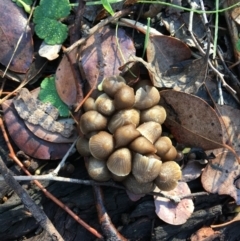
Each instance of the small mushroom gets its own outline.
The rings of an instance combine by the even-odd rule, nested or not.
[[[123,182],[124,186],[132,193],[137,194],[145,194],[153,191],[155,187],[155,184],[152,182],[144,183],[140,183],[135,179],[133,175],[129,175]]]
[[[157,155],[161,157],[167,153],[170,149],[172,145],[172,142],[170,138],[166,136],[163,136],[159,138],[154,144],[155,148],[156,146],[157,151]]]
[[[112,133],[114,133],[118,127],[123,126],[129,124],[134,124],[136,127],[139,123],[140,119],[140,113],[138,110],[134,109],[130,109],[126,110],[121,110],[114,114],[109,121],[108,126],[109,131]]]
[[[162,128],[160,124],[156,122],[152,121],[151,121],[143,123],[139,126],[138,126],[137,130],[141,133],[141,135],[148,139],[151,143],[153,143],[161,136],[162,132]]]
[[[166,118],[166,113],[165,108],[159,105],[156,105],[148,109],[141,111],[140,118],[140,122],[142,123],[150,121],[152,121],[156,122],[160,124],[163,124]]]
[[[142,155],[138,153],[135,153],[133,160],[132,173],[136,179],[139,183],[145,183],[153,181],[158,175],[159,174],[162,163],[161,161],[153,157],[150,157]]]
[[[113,152],[114,148],[114,143],[113,136],[107,132],[105,131],[101,131],[97,134],[92,136],[89,140],[89,148],[91,155],[97,159],[102,160],[103,160],[107,159],[109,155]]]
[[[114,105],[117,110],[127,109],[132,108],[135,102],[135,98],[134,89],[127,85],[124,85],[115,93],[114,98]]]
[[[178,153],[177,152],[176,148],[173,146],[171,146],[167,153],[163,154],[165,155],[160,156],[162,161],[171,161],[176,159]]]
[[[98,112],[94,110],[90,110],[83,114],[80,119],[80,129],[83,134],[86,134],[92,131],[95,131],[102,130],[106,129],[107,125],[107,118],[103,116],[103,115]]]
[[[95,102],[96,110],[101,113],[101,114],[106,115],[108,116],[113,114],[115,110],[115,107],[113,101],[108,95],[104,93],[105,94],[100,95],[96,100]]]
[[[131,166],[132,168],[131,162],[132,156],[130,150],[127,148],[120,148],[112,153],[109,157],[107,161],[107,166],[108,168],[114,175],[122,177],[127,176],[131,171]]]
[[[91,97],[87,98],[85,102],[83,104],[83,108],[85,112],[92,110],[95,110],[95,99]]]
[[[91,156],[85,163],[89,176],[93,179],[97,181],[108,181],[111,177],[111,175],[107,167],[106,162],[107,161],[99,160]]]
[[[117,129],[114,133],[115,144],[115,148],[117,148],[128,145],[128,144],[139,136],[140,136],[140,133],[136,128],[134,124],[127,124],[129,125],[125,125],[118,128]]]
[[[141,110],[147,109],[152,107],[157,104],[158,104],[159,100],[160,100],[160,96],[159,92],[154,86],[150,86],[146,85],[147,86],[143,87],[140,88],[136,91],[134,108]]]
[[[148,140],[145,137],[141,136],[140,136],[130,143],[129,148],[134,151],[141,154],[152,154],[156,153],[157,150],[153,144]]]
[[[155,180],[155,184],[157,185],[160,190],[165,191],[169,191],[173,189],[177,186],[178,181],[181,179],[182,175],[182,173],[180,167],[176,162],[172,161],[170,161],[163,163],[161,166],[159,174]]]
[[[79,139],[77,141],[76,145],[77,151],[78,151],[80,155],[85,156],[90,156],[89,144],[89,140],[87,138],[83,137],[79,137]]]
[[[99,90],[103,90],[106,94],[113,98],[115,94],[122,86],[126,85],[124,77],[118,76],[113,75],[115,76],[106,77],[99,86],[98,88]]]

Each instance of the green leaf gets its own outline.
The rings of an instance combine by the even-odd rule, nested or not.
[[[240,40],[239,38],[236,44],[237,51],[239,51],[240,53]]]
[[[48,77],[43,80],[41,84],[41,89],[38,98],[43,102],[49,102],[57,108],[58,108],[60,116],[64,117],[68,117],[70,113],[69,110],[68,106],[61,100],[57,92],[55,84],[55,77]]]
[[[39,38],[43,38],[45,42],[50,45],[59,44],[63,43],[66,39],[68,35],[68,31],[67,26],[61,23],[60,21],[61,19],[66,17],[70,14],[70,10],[71,8],[68,0],[41,0],[40,5],[36,7],[34,13],[33,18],[33,22],[36,24],[35,31]]]
[[[25,11],[25,12],[30,13],[31,11],[31,6],[33,1],[31,0],[12,0],[13,2],[17,2],[16,3],[19,7],[23,7]]]
[[[101,0],[103,6],[106,11],[110,14],[111,14],[112,17],[114,14],[114,12],[108,0]]]

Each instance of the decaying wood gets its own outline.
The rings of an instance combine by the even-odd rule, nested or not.
[[[56,121],[57,119],[59,114],[57,108],[55,108],[52,104],[48,103],[44,103],[37,99],[33,97],[29,91],[25,88],[22,88],[19,92],[16,98],[13,99],[14,106],[20,117],[24,120],[34,125],[39,125],[43,128],[48,131],[59,133],[63,136],[66,137],[70,137],[74,128],[73,129],[73,125],[66,123],[62,123],[58,121]]]

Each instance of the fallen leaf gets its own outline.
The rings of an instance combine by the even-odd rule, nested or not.
[[[200,229],[197,232],[191,236],[191,241],[197,241],[214,240],[218,237],[220,233],[216,231],[215,232],[212,228],[208,227],[204,227]]]
[[[205,167],[201,177],[201,181],[204,189],[208,192],[213,193],[217,193],[220,195],[229,195],[234,198],[238,206],[240,203],[240,190],[235,187],[234,183],[235,179],[240,175],[240,167],[235,155],[227,149],[219,149],[214,151],[215,159],[209,160],[209,164]]]
[[[133,42],[131,38],[127,36],[123,29],[119,28],[116,35],[116,31],[106,26],[102,28],[93,35],[89,37],[84,46],[82,46],[80,57],[80,64],[82,69],[89,84],[90,88],[96,88],[97,84],[101,82],[105,76],[119,75],[121,71],[118,69],[128,60],[131,55],[135,55],[135,50]]]
[[[12,100],[6,100],[2,105],[3,110],[4,114],[4,120],[8,130],[10,136],[17,146],[26,154],[30,156],[38,159],[51,160],[59,159],[63,157],[71,146],[71,144],[63,144],[48,142],[41,139],[37,137],[25,126],[24,122],[18,115],[12,103]]]
[[[189,182],[198,178],[201,174],[204,167],[203,165],[198,162],[200,161],[194,160],[189,160],[186,165],[182,170],[182,178],[181,180],[185,182]]]
[[[157,196],[155,196],[154,199],[155,206],[156,210],[155,211],[158,217],[164,221],[165,222],[174,225],[179,225],[184,224],[194,211],[194,205],[192,199],[189,198],[183,199],[178,203],[175,203],[166,198]],[[164,192],[162,191],[163,194],[166,194],[170,196],[179,196],[191,194],[191,192],[188,186],[185,182],[179,182],[177,187],[173,190],[168,192]],[[154,191],[160,191],[155,189]]]
[[[33,46],[32,41],[31,30],[27,23],[27,18],[26,14],[23,9],[17,6],[16,4],[9,0],[10,1],[0,1],[0,7],[1,11],[0,18],[0,37],[1,41],[0,50],[0,61],[3,65],[7,66],[12,56],[16,46],[22,33],[23,37],[11,62],[9,69],[13,71],[22,73],[26,73],[30,66],[32,62],[33,58]]]
[[[160,103],[166,110],[167,114],[167,118],[165,124],[170,130],[173,135],[179,143],[184,144],[190,147],[200,147],[205,150],[209,150],[224,147],[223,136],[223,132],[221,123],[214,109],[204,101],[200,98],[189,94],[177,91],[169,90],[159,92],[161,96]]]
[[[231,14],[232,19],[239,25],[240,25],[240,7],[236,7],[232,9]]]

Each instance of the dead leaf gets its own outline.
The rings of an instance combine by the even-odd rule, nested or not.
[[[229,195],[234,198],[238,206],[240,203],[240,190],[235,187],[234,183],[235,179],[240,175],[240,167],[238,162],[234,154],[230,152],[226,149],[219,149],[214,151],[215,159],[211,159],[208,164],[205,168],[202,174],[201,179],[202,184],[204,188],[207,192],[213,193],[217,193],[220,195]]]
[[[173,135],[179,143],[184,144],[190,147],[200,147],[206,150],[214,149],[223,147],[223,132],[221,123],[214,109],[204,101],[200,98],[186,93],[170,90],[160,91],[161,98],[160,103],[166,110],[167,114],[167,118],[165,124],[170,130]]]
[[[214,240],[218,237],[220,233],[216,231],[215,232],[212,228],[208,227],[204,227],[200,229],[197,232],[191,236],[191,241],[195,241]]]
[[[159,218],[163,220],[165,222],[174,225],[179,225],[184,224],[194,211],[194,205],[192,199],[182,199],[179,203],[175,203],[166,198],[157,196],[155,196],[154,201],[156,209],[155,211]],[[170,196],[179,196],[191,194],[191,192],[188,186],[185,182],[179,182],[177,187],[173,190],[168,192],[161,192]],[[155,189],[154,191],[160,191]]]
[[[189,182],[198,178],[201,174],[204,167],[203,165],[198,162],[200,161],[194,160],[189,160],[186,165],[182,170],[182,178],[181,180],[185,182]]]
[[[24,122],[18,115],[14,108],[11,100],[6,100],[2,105],[3,110],[4,114],[4,120],[7,127],[9,133],[12,139],[19,148],[25,153],[30,156],[38,159],[53,160],[62,158],[70,148],[71,144],[65,144],[53,143],[45,141],[37,137],[25,126]]]
[[[135,50],[133,42],[131,38],[127,36],[123,29],[119,28],[117,34],[117,39],[115,29],[112,29],[106,26],[102,28],[93,35],[89,37],[84,46],[82,46],[81,52],[80,65],[91,88],[97,86],[97,84],[101,82],[105,76],[117,75],[120,74],[119,66],[124,65],[125,61],[127,62],[130,56],[135,54]]]
[[[1,11],[0,18],[0,37],[1,41],[0,50],[0,61],[3,65],[7,66],[10,60],[19,39],[23,32],[23,37],[13,58],[10,65],[10,70],[22,73],[26,73],[30,66],[33,59],[33,46],[32,41],[31,30],[27,23],[27,17],[23,9],[17,6],[14,2],[10,1],[0,1],[0,7]],[[26,31],[24,30],[26,26]]]
[[[240,7],[236,7],[232,10],[231,15],[232,19],[238,24],[240,25]]]

